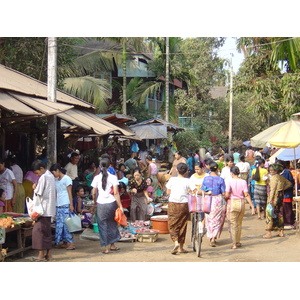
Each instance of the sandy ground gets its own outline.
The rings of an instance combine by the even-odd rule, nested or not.
[[[274,237],[271,239],[263,239],[265,220],[258,220],[256,216],[251,216],[251,210],[247,207],[243,222],[242,243],[242,247],[234,250],[230,248],[231,242],[226,222],[221,237],[217,243],[217,247],[211,248],[206,235],[203,240],[201,256],[199,259],[192,250],[190,239],[191,223],[189,220],[186,242],[186,248],[189,252],[186,254],[179,254],[173,255],[170,253],[173,246],[169,234],[159,234],[156,242],[118,242],[117,245],[122,250],[108,254],[102,254],[99,241],[95,240],[82,240],[79,234],[75,234],[75,240],[76,250],[53,249],[53,262],[299,262],[300,236],[298,230],[285,230],[286,236],[282,238],[276,236],[276,232],[273,233]],[[29,250],[24,253],[24,258],[12,257],[8,257],[5,262],[31,262],[36,253],[34,250]]]

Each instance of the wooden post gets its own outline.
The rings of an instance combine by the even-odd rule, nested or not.
[[[48,40],[48,67],[47,78],[48,96],[47,100],[52,102],[56,102],[56,91],[57,69],[57,39],[51,36]],[[47,167],[50,168],[52,164],[56,163],[57,159],[57,119],[55,115],[48,117],[48,122],[47,145],[47,153],[48,163]]]

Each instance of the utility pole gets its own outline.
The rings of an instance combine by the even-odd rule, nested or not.
[[[166,96],[166,109],[165,118],[168,123],[169,121],[169,37],[166,37],[166,78],[165,82]]]
[[[230,58],[230,92],[229,109],[229,139],[228,152],[229,154],[231,149],[232,143],[232,109],[233,91],[233,74],[232,57]],[[231,52],[231,56],[232,56],[234,55]]]
[[[47,100],[52,102],[56,102],[56,93],[57,71],[57,39],[54,37],[48,37],[48,56],[47,79]],[[50,168],[52,164],[56,163],[57,159],[57,119],[56,114],[48,117],[47,149],[48,169]]]

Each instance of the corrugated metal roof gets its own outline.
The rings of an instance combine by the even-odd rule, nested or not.
[[[126,129],[123,129],[106,121],[92,113],[88,112],[81,111],[77,109],[72,109],[72,110],[57,114],[59,118],[63,119],[71,124],[81,127],[87,130],[91,130],[95,132],[95,133],[99,135],[114,134],[121,134],[125,136],[133,136],[135,132],[132,132]]]
[[[42,117],[44,116],[53,115],[73,108],[75,106],[58,103],[51,102],[47,100],[40,98],[34,98],[26,95],[13,92],[7,92],[0,90],[0,106],[5,109],[12,112],[22,115],[31,116],[38,116]]]
[[[48,96],[47,91],[47,84],[46,84],[31,77],[2,65],[0,65],[0,88],[8,90],[15,91],[29,95],[40,97],[47,99]],[[83,100],[68,94],[57,89],[56,93],[56,97],[58,102],[66,103],[67,104],[79,106],[87,108],[91,108],[95,109],[96,107],[89,103]]]

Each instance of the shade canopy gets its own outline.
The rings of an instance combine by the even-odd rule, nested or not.
[[[300,143],[300,121],[291,120],[286,122],[280,123],[270,127],[257,135],[251,138],[250,141],[252,146],[262,148],[269,144],[275,147],[282,148],[292,148],[297,147]]]
[[[133,125],[129,127],[131,128],[140,139],[163,139],[167,138],[167,127],[164,125],[154,124],[140,125],[136,124],[138,125]]]
[[[300,158],[300,146],[299,146],[295,148],[282,148],[280,149],[270,157],[270,161],[273,163],[274,163],[277,157],[278,160],[289,161],[294,160]]]

